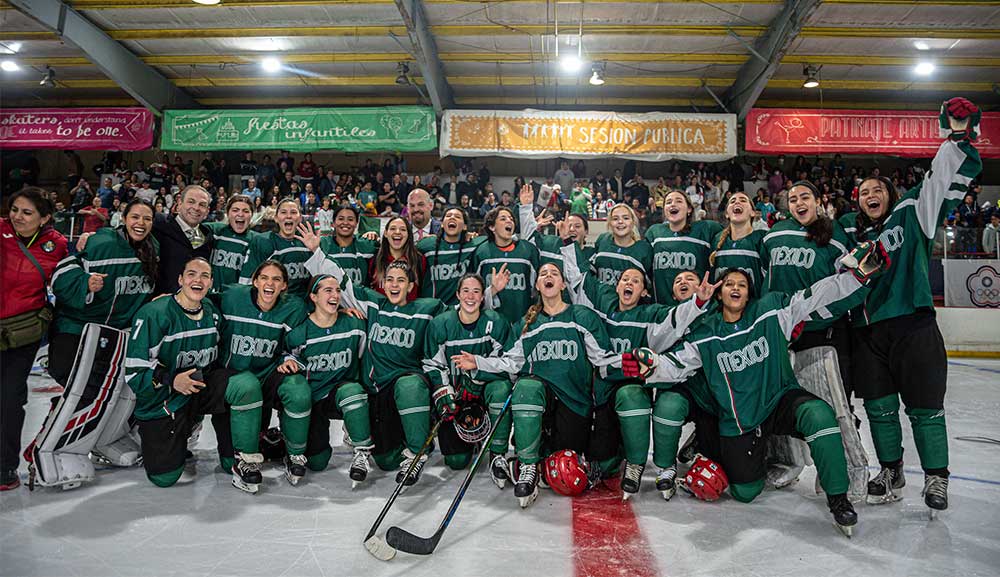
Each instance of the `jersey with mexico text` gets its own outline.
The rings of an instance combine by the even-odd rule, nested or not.
[[[617,246],[611,233],[605,233],[599,236],[595,244],[595,251],[590,260],[592,270],[596,275],[598,282],[614,287],[624,271],[630,268],[639,269],[648,279],[651,275],[652,269],[652,248],[649,242],[640,239],[627,247]]]
[[[285,267],[288,273],[288,292],[303,298],[308,290],[308,283],[311,276],[304,264],[313,254],[297,239],[287,239],[272,231],[256,235],[251,241],[247,257],[240,274],[239,283],[247,285],[251,284],[252,275],[260,264],[266,260],[271,259],[281,262]]]
[[[250,229],[241,234],[237,233],[227,224],[220,222],[205,223],[212,230],[214,237],[214,244],[210,259],[213,273],[213,293],[221,293],[223,286],[237,283],[244,263],[247,257],[250,241],[258,234]]]
[[[369,276],[369,264],[377,253],[378,245],[375,241],[356,236],[348,246],[342,246],[337,242],[336,237],[328,237],[321,239],[320,246],[327,259],[337,263],[357,286],[366,286]]]
[[[646,231],[645,238],[652,246],[652,294],[656,303],[667,304],[676,304],[672,293],[673,281],[678,274],[685,271],[693,271],[701,279],[706,271],[710,270],[709,257],[714,247],[713,242],[722,228],[719,222],[704,220],[692,223],[690,230],[673,232],[667,223],[659,223],[652,226]]]
[[[726,231],[722,230],[714,240],[712,246],[716,248],[712,277],[714,282],[718,282],[729,269],[742,269],[750,275],[752,284],[751,296],[755,297],[763,294],[765,287],[765,274],[761,255],[763,239],[767,232],[763,230],[755,230],[745,237],[735,241],[731,236],[727,236],[723,244],[719,246],[719,240]]]
[[[486,241],[477,247],[470,260],[468,270],[480,274],[484,279],[488,288],[491,284],[492,272],[497,271],[506,263],[511,278],[504,290],[499,293],[500,305],[497,310],[511,324],[517,322],[524,314],[533,301],[534,289],[539,263],[538,249],[530,242],[516,241],[508,247],[500,248],[495,243]]]
[[[306,319],[305,304],[301,299],[291,294],[282,294],[271,309],[267,311],[260,309],[254,299],[258,289],[245,285],[232,285],[222,294],[221,303],[222,322],[220,344],[220,361],[223,366],[235,371],[251,371],[261,382],[279,365],[285,348],[284,340],[287,333]]]
[[[427,264],[425,276],[422,280],[420,297],[435,298],[440,300],[450,307],[459,303],[456,294],[459,279],[468,272],[468,265],[472,255],[480,244],[486,241],[486,237],[482,236],[462,243],[451,243],[438,236],[428,236],[419,241],[416,246],[426,259]]]
[[[286,336],[285,343],[288,353],[285,358],[295,360],[303,371],[310,386],[313,403],[323,399],[330,395],[340,383],[359,381],[361,358],[366,345],[366,324],[364,320],[354,318],[341,312],[332,326],[324,328],[316,325],[310,317],[294,328]]]

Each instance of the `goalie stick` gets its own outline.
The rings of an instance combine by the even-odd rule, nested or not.
[[[429,555],[434,551],[444,532],[450,523],[456,512],[460,503],[469,487],[480,462],[483,456],[488,449],[497,430],[500,422],[505,415],[511,403],[512,393],[505,402],[488,438],[484,440],[481,448],[470,468],[458,492],[454,498],[447,513],[434,534],[428,538],[421,538],[396,526],[390,527],[386,534],[386,542],[394,549],[417,555]]]
[[[370,554],[383,561],[389,561],[395,556],[396,550],[375,534],[378,528],[396,499],[403,489],[405,481],[413,471],[420,459],[430,446],[443,420],[439,419],[434,425],[420,450],[399,482],[367,534],[363,543]]]

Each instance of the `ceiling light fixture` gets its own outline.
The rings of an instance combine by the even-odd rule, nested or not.
[[[930,62],[925,61],[917,64],[914,68],[914,74],[921,76],[929,76],[934,72],[936,68],[934,64]]]
[[[563,70],[570,73],[578,73],[583,66],[583,60],[577,55],[570,54],[565,56],[560,59],[560,64]]]
[[[193,0],[194,3],[207,6],[212,6],[220,4],[221,0]]]
[[[918,50],[925,51],[930,49],[930,47],[926,42],[918,40],[919,41],[914,41],[913,46]]]
[[[274,57],[266,57],[261,62],[262,69],[266,72],[270,73],[274,73],[279,72],[282,68],[282,63],[278,58]]]
[[[397,65],[397,76],[395,79],[395,84],[403,86],[411,84],[409,76],[408,77],[410,71],[407,62],[399,62]]]
[[[803,70],[803,74],[806,78],[802,86],[809,89],[819,87],[820,83],[817,78],[818,68],[811,65],[806,65]]]
[[[594,86],[600,86],[605,84],[605,80],[604,76],[605,72],[605,63],[594,63],[592,66],[592,74],[589,80],[589,83]]]
[[[0,62],[0,69],[6,72],[14,72],[19,70],[19,66],[15,61],[11,60],[4,60]]]
[[[54,70],[50,66],[46,66],[46,70],[42,78],[39,83],[39,86],[44,87],[55,87],[56,85],[55,80],[56,74]]]

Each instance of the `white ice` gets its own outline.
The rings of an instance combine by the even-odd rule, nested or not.
[[[339,446],[328,471],[309,474],[298,487],[291,487],[277,469],[267,469],[261,493],[254,497],[237,491],[218,467],[209,423],[199,442],[198,479],[192,484],[159,490],[147,481],[141,469],[102,469],[95,483],[72,491],[19,489],[0,494],[0,575],[76,576],[299,575],[435,575],[526,575],[556,577],[574,574],[571,500],[545,490],[528,511],[518,509],[511,488],[496,490],[483,467],[434,555],[425,558],[400,554],[387,564],[373,559],[362,546],[363,537],[395,485],[391,473],[374,472],[367,484],[353,491],[346,472],[351,455]],[[1000,439],[1000,361],[954,359],[950,361],[947,406],[951,456],[950,509],[929,522],[920,495],[922,480],[908,424],[904,419],[907,484],[902,502],[880,506],[858,505],[859,525],[850,541],[835,531],[823,497],[813,494],[814,469],[808,469],[798,484],[781,491],[767,491],[749,506],[726,497],[718,503],[701,503],[681,493],[666,503],[653,488],[653,466],[649,463],[640,495],[631,501],[656,565],[652,572],[672,576],[787,575],[814,577],[839,575],[920,576],[1000,576],[1000,446],[957,439],[968,435]],[[436,454],[419,484],[401,496],[379,531],[396,524],[422,537],[432,534],[466,473],[446,470]],[[31,393],[23,442],[38,432],[47,404],[47,395]],[[862,429],[872,463],[873,456],[866,423]],[[47,384],[47,378],[32,377],[29,387]],[[340,424],[333,424],[332,439],[341,439]]]

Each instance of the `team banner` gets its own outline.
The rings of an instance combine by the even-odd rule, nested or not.
[[[605,112],[540,111],[447,110],[442,121],[441,155],[472,156],[492,155],[515,158],[581,158],[610,156],[649,161],[676,159],[695,161],[720,161],[736,156],[736,116],[731,114],[650,113],[637,114]]]
[[[436,119],[433,108],[417,106],[367,108],[308,108],[261,110],[169,110],[164,112],[160,146],[164,150],[269,150],[312,151],[325,149],[352,152],[381,151],[431,151],[437,146]]]
[[[944,137],[939,129],[939,111],[829,110],[785,109],[763,109],[753,108],[746,120],[746,148],[748,152],[767,154],[810,154],[831,153],[854,154],[879,154],[903,157],[933,157]],[[983,158],[1000,158],[1000,113],[983,113],[978,138],[975,144]]]
[[[137,151],[150,148],[153,143],[153,116],[151,112],[141,107],[122,108],[12,108],[0,109],[0,148],[13,149],[52,149]]]
[[[1000,260],[964,259],[944,259],[945,297],[945,306],[954,307],[1000,308]]]

